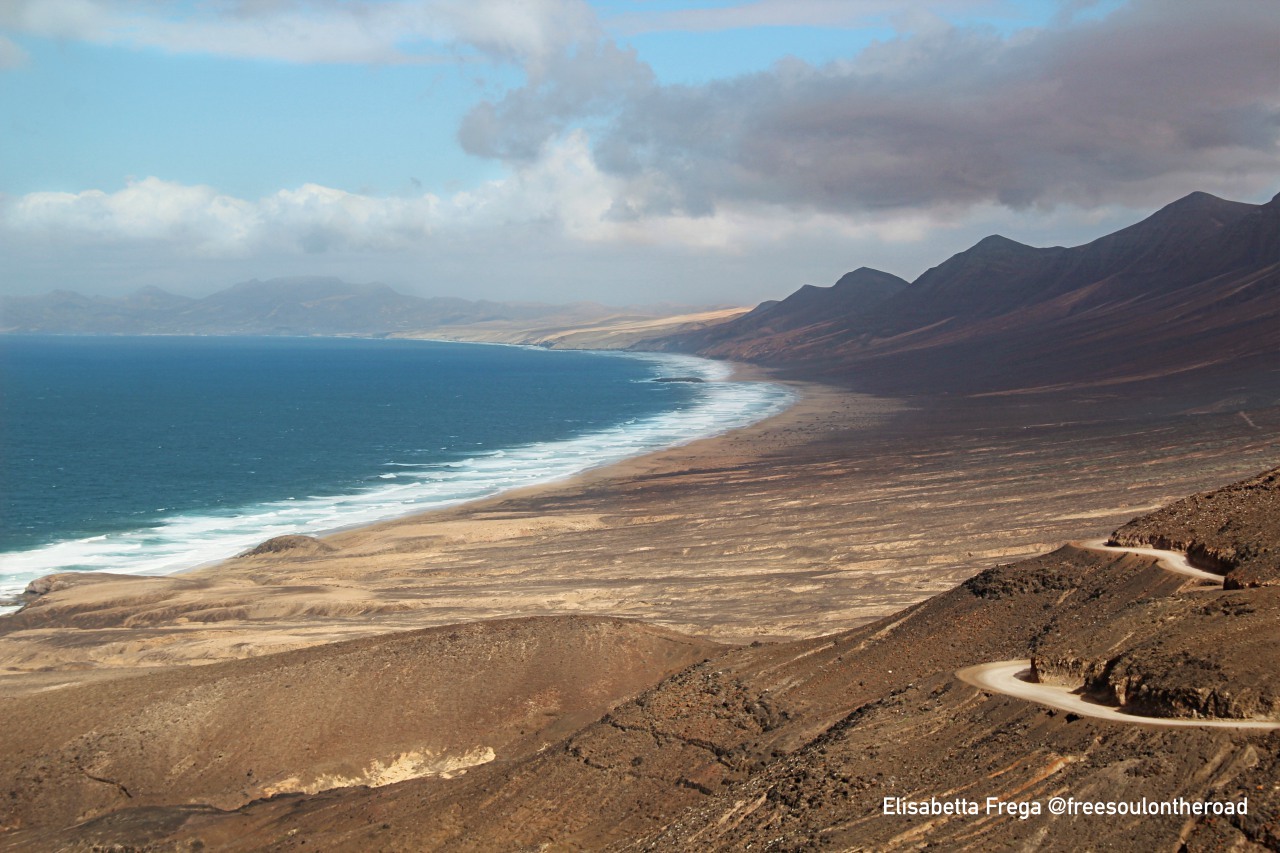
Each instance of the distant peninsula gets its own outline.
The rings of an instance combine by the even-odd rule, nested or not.
[[[343,336],[436,338],[449,340],[525,344],[558,348],[621,348],[643,339],[690,331],[746,313],[747,308],[656,305],[615,307],[592,302],[555,305],[536,302],[500,302],[435,296],[427,298],[403,294],[381,283],[353,284],[334,277],[293,277],[246,281],[199,299],[179,295],[151,286],[121,297],[93,296],[63,290],[40,296],[11,296],[0,299],[0,334]]]

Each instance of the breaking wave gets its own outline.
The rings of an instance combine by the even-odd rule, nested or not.
[[[0,554],[0,596],[16,595],[34,578],[60,571],[96,571],[147,575],[166,574],[228,558],[269,538],[286,534],[321,534],[493,496],[504,491],[563,479],[593,468],[740,428],[784,410],[794,398],[791,390],[773,383],[732,381],[729,365],[683,355],[603,352],[600,356],[641,359],[652,365],[653,376],[695,379],[691,400],[669,411],[561,440],[511,446],[452,461],[422,465],[389,459],[380,471],[368,472],[368,485],[345,494],[299,497],[219,510],[176,514],[144,528],[57,542],[22,551]]]

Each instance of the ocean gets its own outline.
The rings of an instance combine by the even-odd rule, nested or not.
[[[721,363],[680,355],[550,351],[534,348],[425,341],[318,338],[0,336],[0,600],[20,591],[34,578],[61,570],[164,574],[227,558],[276,535],[323,533],[486,497],[741,427],[784,409],[792,398],[788,389],[769,383],[727,381],[731,369]]]

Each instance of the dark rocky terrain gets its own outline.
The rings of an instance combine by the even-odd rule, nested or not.
[[[1069,545],[1044,556],[989,569],[947,592],[867,626],[818,638],[721,650],[623,623],[576,618],[489,623],[331,646],[116,683],[82,698],[69,688],[5,700],[8,732],[24,732],[21,750],[6,749],[10,832],[0,838],[5,849],[446,850],[530,849],[776,850],[945,848],[1260,850],[1280,846],[1280,732],[1159,727],[1089,718],[981,690],[956,678],[959,667],[1033,656],[1044,678],[1071,681],[1150,715],[1240,717],[1276,714],[1280,599],[1273,587],[1228,589],[1161,569],[1151,557],[1108,554]],[[243,804],[265,762],[309,779],[331,766],[359,768],[371,745],[361,731],[387,732],[378,748],[408,749],[413,742],[494,743],[499,757],[452,778],[424,776],[389,785],[288,793]],[[1001,815],[920,817],[883,814],[884,798],[1043,801],[1058,795],[1094,800],[1248,800],[1248,814],[1222,817]],[[269,685],[274,701],[302,689],[252,731],[217,736],[215,710],[248,701]],[[1247,517],[1269,493],[1234,486],[1200,498],[1197,507],[1217,507],[1223,494]],[[532,676],[539,696],[576,696],[559,715],[527,710],[518,698]],[[475,688],[481,677],[469,647],[513,672],[491,680],[504,699]],[[373,723],[341,712],[354,698],[383,692],[392,707],[375,700]],[[197,740],[210,746],[192,754],[214,773],[191,773],[169,748]],[[618,665],[653,661],[636,679],[593,688]],[[165,707],[184,708],[175,731],[147,722]],[[583,636],[609,640],[585,677],[576,669],[593,656]],[[631,685],[640,691],[589,721],[591,702],[611,705]],[[447,697],[447,717],[418,719]],[[689,663],[651,687],[640,682]],[[467,687],[451,694],[441,686],[456,679]],[[77,784],[43,774],[75,772]],[[1165,510],[1138,521],[1154,526]]]
[[[1280,197],[1262,205],[1248,205],[1195,192],[1134,225],[1081,246],[1036,248],[994,234],[883,298],[849,301],[843,287],[805,290],[721,326],[653,341],[644,345],[798,369],[879,393],[985,392],[1066,387],[1107,387],[1154,377],[1275,370],[1280,341]],[[861,269],[851,277],[891,276]]]
[[[1280,590],[1269,589],[1203,597],[1166,599],[1136,603],[1127,619],[1086,627],[1078,622],[1091,618],[1088,612],[1066,614],[1033,645],[1033,658],[1042,681],[1080,686],[1083,682],[1091,696],[1138,714],[1163,717],[1280,719],[1280,679],[1274,678],[1277,627],[1280,623]]]
[[[1183,499],[1151,515],[1136,519],[1117,530],[1111,541],[1121,545],[1151,545],[1155,547],[1186,551],[1192,563],[1224,575],[1227,589],[1280,584],[1280,471],[1273,470],[1225,488]]]

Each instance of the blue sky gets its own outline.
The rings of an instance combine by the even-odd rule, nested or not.
[[[1279,6],[1270,3],[1132,2],[1002,2],[998,0],[769,0],[681,3],[664,0],[387,0],[373,4],[329,0],[6,0],[0,9],[0,246],[9,261],[0,286],[8,294],[60,288],[112,294],[151,284],[197,295],[255,276],[333,274],[421,293],[555,301],[753,303],[867,264],[911,278],[992,231],[1037,244],[1080,242],[1119,227],[1194,189],[1260,202],[1280,188]]]

